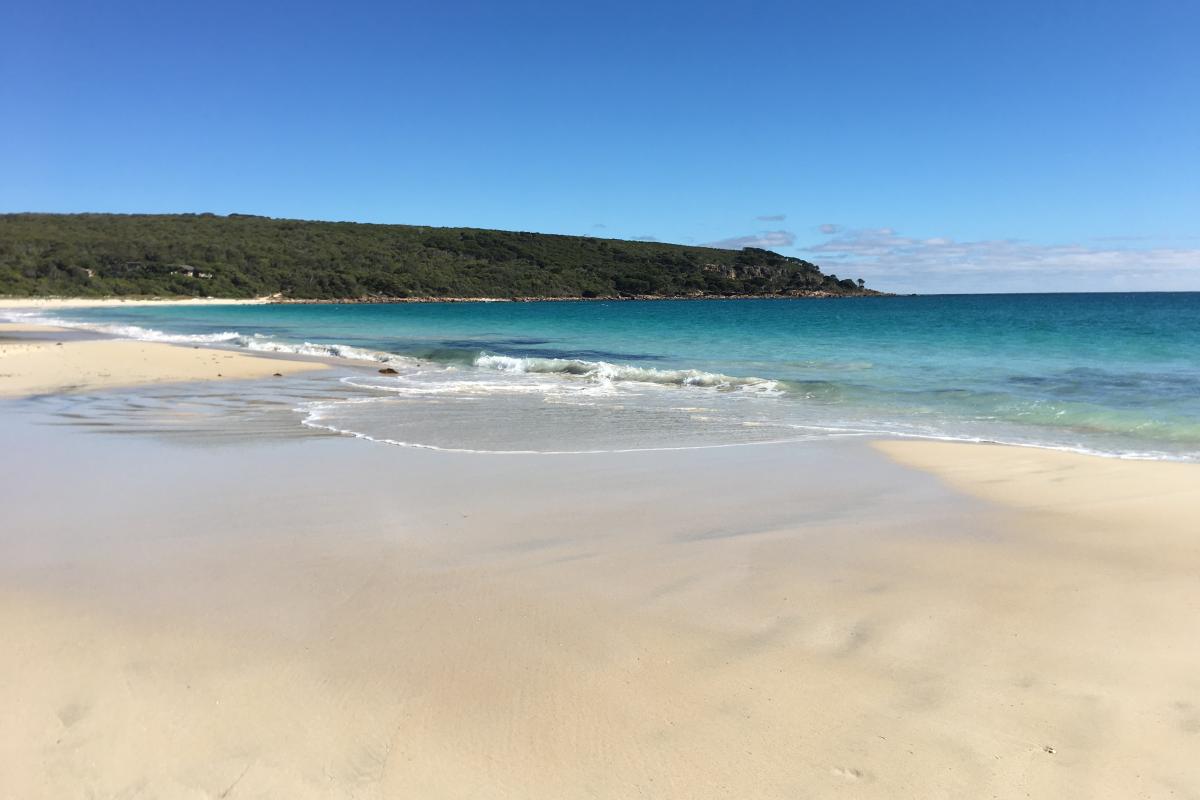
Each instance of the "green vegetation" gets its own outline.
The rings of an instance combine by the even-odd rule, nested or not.
[[[277,294],[296,299],[363,299],[441,297],[545,297],[798,295],[816,293],[845,295],[871,293],[853,280],[827,276],[809,262],[754,248],[735,251],[667,244],[491,230],[301,221],[239,215],[0,214],[0,295],[249,297]]]

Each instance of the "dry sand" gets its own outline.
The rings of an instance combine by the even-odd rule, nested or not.
[[[204,448],[138,437],[93,437],[71,429],[34,425],[30,415],[0,415],[0,435],[22,459],[0,458],[0,528],[0,709],[0,797],[646,798],[1071,798],[1194,797],[1200,795],[1200,561],[1196,466],[1114,461],[1023,449],[909,442],[877,444],[903,467],[856,443],[566,457],[468,456],[390,448],[334,437]]]
[[[250,305],[268,304],[277,300],[273,297],[264,297],[244,299],[220,298],[80,298],[6,297],[0,296],[0,308],[29,309],[74,308],[116,306],[179,305],[187,306]]]
[[[310,361],[270,358],[206,348],[127,340],[55,341],[54,336],[71,332],[46,326],[0,323],[0,397],[130,386],[151,383],[220,379],[245,379],[284,375],[325,368],[324,364]],[[5,334],[31,334],[26,338],[4,338]]]

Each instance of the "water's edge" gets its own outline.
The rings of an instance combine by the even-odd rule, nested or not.
[[[379,442],[450,451],[528,453],[601,452],[721,446],[852,436],[881,436],[1020,445],[1123,458],[1200,461],[1200,402],[1191,399],[1200,377],[1177,368],[1196,344],[1129,327],[1130,311],[1079,303],[1068,315],[1048,303],[1015,322],[1035,330],[1012,336],[988,358],[985,334],[946,327],[938,332],[879,314],[877,308],[839,299],[837,311],[795,312],[783,301],[769,301],[774,308],[725,300],[719,312],[697,300],[704,329],[692,318],[622,303],[618,313],[598,303],[586,317],[538,304],[549,311],[502,316],[454,305],[454,319],[379,307],[293,306],[282,314],[271,306],[169,309],[2,310],[6,319],[83,329],[124,338],[326,358],[389,371],[383,376],[360,369],[340,378],[339,396],[301,406],[303,425]],[[1110,322],[1109,358],[1097,358],[1094,336],[1073,343],[1065,330],[1081,321],[1101,331]],[[1184,338],[1200,315],[1189,299],[1169,322]],[[712,342],[697,339],[697,330],[712,332]],[[1046,308],[1064,319],[1046,322]],[[856,340],[845,328],[866,333]]]

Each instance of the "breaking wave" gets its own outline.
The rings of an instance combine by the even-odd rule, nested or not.
[[[175,334],[131,324],[88,323],[52,317],[32,312],[7,312],[3,318],[9,321],[43,325],[90,331],[122,338],[177,344],[238,344],[246,337],[235,331],[228,331],[198,334]]]
[[[740,377],[693,369],[660,369],[577,359],[506,356],[482,352],[469,362],[477,368],[515,375],[554,375],[579,379],[603,386],[626,382],[667,386],[710,388],[720,391],[738,391],[767,396],[784,395],[785,387],[780,381],[755,377]],[[254,351],[375,362],[397,367],[417,365],[420,359],[395,353],[338,343],[289,343],[259,334],[246,335],[236,331],[226,331],[194,334],[172,333],[131,324],[92,323],[52,317],[34,312],[13,312],[6,315],[9,319],[90,331],[123,338],[174,344],[200,344],[232,346]]]
[[[235,343],[250,350],[261,352],[268,352],[375,362],[398,366],[417,363],[416,359],[392,353],[336,343],[329,344],[306,342],[299,344],[282,342],[266,337],[256,335],[249,337],[243,337]]]
[[[710,388],[727,391],[738,390],[771,395],[783,393],[780,381],[751,377],[738,377],[692,369],[671,370],[612,364],[607,362],[572,359],[538,358],[526,358],[486,354],[482,354],[473,361],[476,366],[514,374],[558,374],[586,379],[600,383],[629,382]]]
[[[886,435],[962,441],[990,441],[1134,458],[1200,461],[1200,429],[1195,404],[1197,377],[1190,360],[1146,356],[1113,365],[1091,363],[1088,351],[1061,365],[1019,360],[991,365],[968,363],[960,369],[941,356],[929,362],[884,348],[868,351],[872,358],[822,359],[820,348],[794,347],[787,360],[772,359],[774,339],[761,342],[761,359],[719,358],[721,350],[686,349],[670,369],[656,346],[584,341],[567,349],[532,349],[551,341],[527,336],[489,335],[486,340],[419,338],[408,329],[363,324],[348,327],[349,333],[266,318],[260,328],[254,318],[219,316],[206,328],[189,316],[174,333],[154,328],[137,315],[106,321],[24,310],[0,310],[0,319],[68,328],[108,336],[178,345],[206,346],[357,362],[361,369],[344,371],[336,396],[369,391],[373,403],[308,410],[305,424],[392,443],[429,441],[416,423],[442,426],[442,445],[460,444],[469,450],[473,435],[482,449],[523,453],[532,423],[560,426],[563,441],[572,438],[629,443],[636,434],[648,441],[677,443],[685,438],[741,442],[752,430],[754,440],[823,430],[823,435]],[[356,344],[302,341],[321,332]],[[743,370],[775,378],[728,375]],[[577,451],[552,443],[544,451]],[[472,408],[479,409],[479,426],[471,425]],[[581,408],[596,408],[592,419],[577,411]],[[845,348],[875,346],[846,340]],[[388,402],[374,402],[376,394],[386,394]],[[523,422],[497,426],[497,419]],[[524,355],[490,353],[490,348]]]
[[[91,323],[53,317],[33,312],[9,312],[4,315],[6,320],[89,331],[121,338],[172,344],[223,345],[247,349],[252,351],[377,362],[397,365],[416,363],[416,360],[397,354],[337,343],[289,343],[258,334],[248,335],[235,331],[190,334],[170,333],[161,330],[130,324]]]

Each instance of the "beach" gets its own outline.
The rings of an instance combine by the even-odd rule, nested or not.
[[[205,307],[262,305],[275,302],[278,298],[264,297],[242,299],[234,298],[204,298],[200,297],[188,298],[126,298],[104,297],[87,298],[83,297],[8,297],[0,296],[0,307],[8,309],[56,309],[77,308],[164,307],[168,306],[183,307]]]
[[[546,455],[452,452],[379,444],[300,425],[245,426],[236,437],[215,435],[227,409],[344,368],[372,376],[378,365],[130,340],[70,339],[67,332],[27,327],[0,331],[3,457],[0,484],[0,617],[7,643],[0,661],[0,798],[119,797],[680,797],[1186,797],[1200,793],[1200,678],[1196,464],[1104,458],[1044,449],[875,437],[688,449]],[[224,401],[219,413],[166,413],[199,394]],[[155,407],[154,424],[123,432]]]
[[[14,3],[4,15],[0,216],[0,800],[1200,800],[1200,3],[701,3],[381,3],[317,6],[205,3]]]
[[[86,340],[72,339],[73,332],[51,326],[10,323],[0,323],[0,396],[23,396],[66,391],[222,378],[243,379],[279,376],[324,368],[322,364],[297,360],[287,360],[159,343],[107,338]]]

